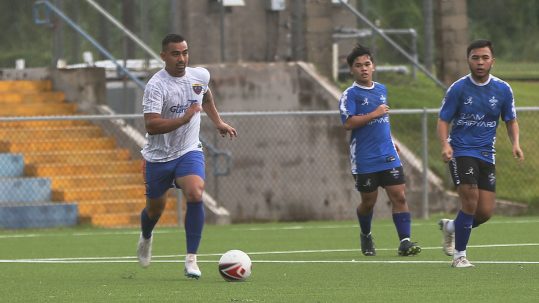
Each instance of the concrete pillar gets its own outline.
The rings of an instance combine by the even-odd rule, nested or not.
[[[436,51],[437,55],[436,62],[438,78],[443,82],[448,85],[468,73],[468,69],[466,57],[466,50],[468,43],[468,29],[467,6],[466,0],[436,0],[435,27],[436,25]]]
[[[333,31],[333,22],[332,17],[334,5],[329,1],[307,0],[305,10],[305,26],[304,30],[305,34],[306,56],[307,61],[312,62],[316,65],[318,71],[329,78],[331,77],[332,69],[332,45],[333,41],[332,37]]]

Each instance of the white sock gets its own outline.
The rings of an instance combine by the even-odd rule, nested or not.
[[[451,233],[454,233],[455,231],[454,220],[450,220],[447,222],[446,229],[447,231]]]
[[[459,251],[455,250],[453,257],[454,261],[455,260],[461,257],[466,257],[466,250],[462,251]]]

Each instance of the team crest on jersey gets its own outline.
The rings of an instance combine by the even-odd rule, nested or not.
[[[369,103],[368,99],[369,98],[365,97],[361,105],[368,105]]]
[[[386,103],[386,97],[383,95],[380,96],[380,100],[382,103]]]
[[[201,84],[192,84],[193,91],[198,95],[202,92],[203,88],[203,85]]]
[[[489,100],[490,106],[493,108],[497,105],[498,101],[495,97],[496,96],[492,96]]]
[[[473,102],[473,98],[470,96],[469,96],[464,103],[466,105],[471,105]]]

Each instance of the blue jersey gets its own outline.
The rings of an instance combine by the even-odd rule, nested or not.
[[[506,122],[517,118],[512,90],[509,84],[491,75],[485,83],[479,84],[474,81],[469,74],[453,83],[447,91],[442,103],[439,115],[440,119],[453,124],[448,140],[453,149],[453,157],[466,156],[474,157],[495,164],[495,153],[496,131],[500,117]]]
[[[352,174],[361,174],[377,172],[386,170],[401,166],[401,163],[391,136],[390,128],[389,115],[387,114],[370,121],[364,126],[353,129],[351,133],[350,144],[350,157]],[[379,105],[386,104],[387,92],[385,86],[379,83],[373,82],[372,87],[367,87],[361,86],[354,82],[354,84],[345,90],[340,98],[339,105],[341,118],[343,125],[349,117],[359,115],[364,115],[374,111]]]

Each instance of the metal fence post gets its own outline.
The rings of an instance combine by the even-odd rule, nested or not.
[[[429,219],[429,196],[428,198],[429,193],[428,172],[428,113],[426,108],[423,108],[422,119],[422,140],[423,150],[422,154],[423,164],[423,188],[422,211],[422,215],[423,219]]]

